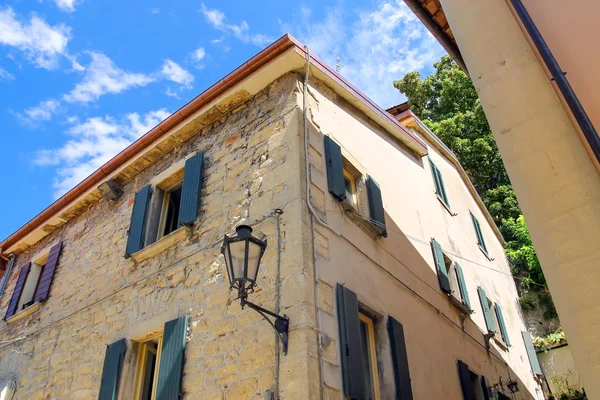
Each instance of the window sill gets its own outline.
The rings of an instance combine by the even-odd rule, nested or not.
[[[509,350],[509,346],[501,339],[497,337],[497,335],[496,334],[493,338],[494,341],[502,350],[507,351]]]
[[[361,215],[353,208],[345,209],[345,215],[348,219],[352,221],[357,225],[374,240],[383,237],[381,231],[377,228],[370,222]]]
[[[154,256],[159,253],[163,251],[174,244],[182,240],[187,237],[191,234],[191,227],[187,226],[183,226],[174,231],[142,249],[134,253],[130,256],[135,262],[140,262]]]
[[[12,323],[16,321],[24,318],[32,314],[40,309],[42,304],[41,302],[36,302],[30,306],[25,309],[20,311],[7,319],[6,320],[7,323]]]
[[[439,201],[448,212],[451,216],[456,216],[457,214],[453,212],[440,195],[436,193],[436,196]]]
[[[462,314],[466,315],[470,315],[473,311],[470,309],[459,300],[453,295],[451,294],[447,294],[449,300],[451,304],[457,308]]]

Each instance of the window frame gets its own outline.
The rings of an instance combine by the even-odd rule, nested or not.
[[[357,178],[344,166],[343,170],[344,178],[348,180],[350,184],[350,197],[346,196],[345,202],[347,202],[353,209],[358,210],[357,184],[356,183]]]
[[[372,318],[360,311],[359,312],[359,320],[365,323],[367,327],[367,333],[368,347],[370,362],[370,367],[371,377],[373,388],[373,400],[380,400],[379,383],[378,377],[377,358],[376,352],[375,339],[374,322]]]
[[[153,332],[147,336],[142,340],[135,340],[138,344],[138,348],[134,379],[134,388],[132,398],[134,400],[140,400],[143,393],[143,389],[145,372],[145,366],[147,358],[147,354],[150,350],[148,343],[157,338],[158,341],[156,349],[156,353],[155,368],[153,376],[153,382],[151,396],[151,400],[156,400],[156,395],[162,350],[163,340],[164,334],[163,330],[158,330],[160,331]]]
[[[183,174],[180,179],[168,187],[163,189],[160,184],[155,186],[155,190],[158,189],[162,191],[163,195],[161,201],[159,220],[157,230],[156,238],[155,242],[158,241],[164,237],[178,229],[178,227],[174,229],[169,233],[165,234],[165,229],[166,227],[170,201],[172,193],[178,189],[183,187]],[[146,218],[148,219],[153,218],[151,209]],[[178,211],[179,213],[181,206],[181,197],[180,202],[178,206],[179,210]],[[147,245],[151,245],[151,243]]]

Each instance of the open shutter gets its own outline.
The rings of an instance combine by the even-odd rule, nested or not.
[[[390,338],[392,358],[393,362],[396,391],[396,400],[412,400],[413,398],[409,368],[406,349],[404,333],[402,324],[390,316],[388,320],[388,330]]]
[[[479,287],[478,290],[478,294],[482,308],[486,325],[488,331],[494,332],[496,329],[494,321],[488,302],[487,297],[483,288]]]
[[[449,294],[451,293],[451,290],[448,276],[446,266],[444,260],[443,252],[440,244],[434,239],[431,240],[431,245],[434,257],[440,288],[445,292]]]
[[[146,186],[136,193],[131,218],[125,257],[128,257],[132,254],[143,248],[144,234],[144,228],[145,224],[147,207],[151,192],[151,185]]]
[[[471,373],[469,369],[467,364],[464,363],[460,360],[458,360],[458,367],[459,377],[463,394],[464,400],[476,400],[476,396],[472,382],[471,377]]]
[[[327,174],[327,179],[329,192],[340,202],[346,199],[342,155],[340,146],[328,136],[324,136],[325,153]]]
[[[344,394],[353,399],[363,399],[366,394],[361,354],[360,326],[358,302],[356,294],[342,285],[337,284],[336,290],[337,302],[338,319],[340,335],[340,347],[342,366],[342,373]]]
[[[528,356],[531,366],[533,373],[537,375],[543,375],[543,373],[533,344],[529,332],[523,330],[522,335]]]
[[[482,249],[487,253],[487,248],[481,229],[480,224],[477,218],[471,212],[471,215],[473,222],[478,242]]]
[[[482,391],[483,392],[484,400],[490,400],[491,396],[490,390],[490,386],[485,376],[481,376],[480,380]]]
[[[178,222],[178,226],[180,227],[184,225],[192,225],[198,217],[198,213],[201,191],[201,182],[204,156],[202,152],[199,152],[185,161],[184,174]]]
[[[51,248],[46,265],[44,266],[42,274],[40,278],[36,292],[34,296],[34,301],[37,302],[47,300],[50,288],[55,272],[61,252],[62,246],[62,241],[57,244]]]
[[[471,310],[471,304],[466,285],[462,268],[458,263],[455,263],[455,268],[460,291],[463,304],[468,307],[469,310]]]
[[[23,266],[19,275],[8,307],[7,312],[4,318],[5,320],[15,314],[21,295],[22,291],[28,275],[31,268],[31,262],[29,262]]]
[[[180,398],[184,362],[184,357],[188,324],[188,317],[184,316],[165,323],[161,353],[157,386],[157,394],[156,398],[162,400],[176,400]]]
[[[450,207],[443,179],[441,172],[437,166],[430,159],[430,164],[436,190],[436,192],[448,207]]]
[[[122,362],[123,355],[126,349],[125,339],[121,339],[107,346],[102,374],[99,396],[99,400],[116,400],[117,398]]]
[[[381,192],[380,188],[377,182],[371,177],[367,176],[366,184],[367,184],[368,199],[370,211],[370,217],[373,225],[381,232],[382,236],[387,237],[387,233],[385,220],[385,216]]]
[[[496,303],[495,304],[495,310],[498,322],[499,322],[500,333],[505,344],[510,345],[510,342],[502,311],[500,306]]]

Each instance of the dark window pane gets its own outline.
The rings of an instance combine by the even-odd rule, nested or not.
[[[144,368],[143,386],[142,393],[142,400],[151,400],[152,396],[152,391],[154,380],[155,371],[156,365],[156,354],[148,349],[144,349],[147,352],[146,357],[146,362]]]
[[[165,229],[163,233],[165,236],[177,229],[181,199],[182,190],[182,186],[181,186],[169,193],[169,201],[166,218],[165,225]]]

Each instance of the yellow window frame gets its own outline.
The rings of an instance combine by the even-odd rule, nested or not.
[[[156,354],[156,365],[153,380],[152,395],[151,400],[156,400],[156,392],[163,341],[163,332],[155,332],[145,337],[144,341],[140,341],[138,351],[134,383],[134,390],[132,398],[135,400],[141,400],[143,389],[145,370],[145,366],[147,359],[147,355],[148,351],[152,352]],[[154,339],[158,339],[157,348],[155,350],[147,344]]]
[[[373,387],[373,395],[375,400],[379,400],[380,398],[378,375],[375,341],[374,329],[373,324],[373,320],[367,316],[359,312],[359,319],[365,323],[367,327],[368,339],[369,351],[370,363]]]
[[[344,176],[350,183],[351,199],[347,199],[353,207],[357,208],[358,207],[357,196],[356,179],[345,167],[343,170]]]

